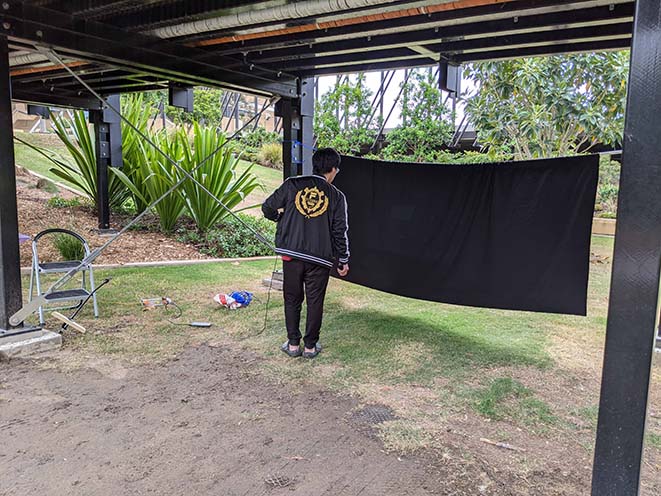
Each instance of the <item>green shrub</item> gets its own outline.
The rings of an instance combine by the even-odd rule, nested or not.
[[[609,156],[602,156],[600,162],[599,178],[595,208],[598,216],[606,218],[615,218],[617,211],[617,204],[619,185],[620,170],[621,166],[619,162],[611,160]]]
[[[269,131],[263,128],[259,127],[253,131],[243,134],[238,141],[240,144],[243,156],[248,160],[255,162],[260,162],[259,154],[262,147],[266,144],[281,143],[282,139],[278,133]]]
[[[68,261],[77,260],[81,260],[84,258],[85,254],[84,246],[80,240],[72,236],[62,233],[60,234],[56,234],[53,239],[53,243],[56,248],[62,257],[64,259]]]
[[[74,197],[70,199],[66,199],[59,196],[54,196],[47,200],[47,205],[52,208],[71,208],[78,207],[82,205],[82,203],[78,197]]]
[[[261,127],[259,127],[254,130],[241,136],[240,142],[244,148],[259,150],[264,144],[271,143],[279,143],[281,139],[279,134],[275,132],[271,132]]]
[[[203,234],[198,231],[182,228],[177,231],[177,240],[198,246],[201,252],[213,257],[224,258],[234,258],[273,255],[272,251],[260,241],[256,237],[247,227],[233,217],[228,216],[222,223]],[[274,241],[276,227],[275,223],[262,218],[258,218],[243,214],[238,214],[239,218],[246,224],[272,242]]]
[[[267,143],[262,146],[257,155],[257,160],[261,165],[282,170],[283,164],[283,151],[281,143]]]
[[[36,184],[36,188],[43,190],[49,193],[55,194],[59,193],[59,190],[55,183],[45,178],[40,178]]]
[[[511,160],[511,156],[492,152],[488,153],[484,153],[472,151],[460,152],[453,152],[445,150],[439,151],[430,151],[426,154],[421,156],[412,155],[407,153],[403,154],[389,154],[384,151],[384,155],[383,159],[388,160],[404,162],[416,162],[446,164],[474,164],[500,162]]]

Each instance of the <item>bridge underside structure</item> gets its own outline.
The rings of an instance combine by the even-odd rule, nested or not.
[[[22,306],[11,107],[12,99],[36,105],[89,109],[96,129],[99,176],[107,176],[107,167],[121,166],[121,141],[117,144],[116,122],[86,85],[109,102],[124,93],[167,88],[173,101],[187,108],[192,86],[216,87],[262,97],[280,96],[275,112],[281,118],[286,175],[311,173],[311,150],[291,143],[311,144],[316,76],[430,67],[436,71],[449,94],[457,67],[468,62],[632,48],[619,203],[592,492],[596,496],[625,496],[638,494],[661,267],[661,205],[656,199],[661,188],[661,56],[661,0],[425,0],[302,0],[290,3],[279,0],[156,0],[145,2],[122,0],[1,0],[0,9],[0,336],[11,336],[23,328],[10,325],[10,317]],[[101,228],[108,225],[107,196],[102,192],[99,207]]]

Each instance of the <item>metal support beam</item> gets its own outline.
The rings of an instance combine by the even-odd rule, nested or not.
[[[16,184],[13,139],[11,92],[7,38],[0,36],[0,336],[9,332],[12,328],[9,323],[9,318],[22,307],[22,296],[18,231]]]
[[[79,97],[74,97],[66,95],[48,93],[47,91],[43,91],[23,90],[17,89],[12,91],[12,96],[13,100],[29,103],[44,104],[58,107],[75,108],[97,110],[101,108],[100,103],[96,99],[83,96]]]
[[[108,167],[122,167],[121,132],[121,121],[119,116],[110,109],[98,111],[90,111],[90,119],[94,125],[95,135],[95,146],[97,165],[97,204],[98,226],[100,230],[110,229],[109,181]],[[108,102],[115,108],[120,109],[120,95],[112,95],[107,98]]]
[[[238,90],[251,91],[262,95],[279,94],[296,97],[294,77],[283,72],[264,69],[255,64],[244,64],[239,61],[236,69],[227,68],[237,64],[237,60],[208,53],[203,50],[120,29],[110,25],[87,20],[83,22],[78,18],[70,14],[41,7],[29,2],[13,0],[0,10],[0,31],[15,41],[27,42],[54,49],[64,55],[93,62],[108,63],[122,70],[145,72],[170,80],[193,86],[198,85],[222,86]]]
[[[659,292],[659,276],[661,268],[661,205],[658,201],[658,193],[661,189],[661,141],[658,136],[661,123],[661,60],[658,55],[661,44],[661,0],[638,0],[636,4],[623,149],[616,233],[599,412],[592,484],[592,496],[634,496],[639,494],[640,478]]]
[[[292,176],[312,174],[313,136],[314,99],[314,78],[308,78],[300,81],[298,91],[301,97],[296,99],[282,99],[276,105],[276,114],[282,117],[283,123],[283,173],[285,179]]]

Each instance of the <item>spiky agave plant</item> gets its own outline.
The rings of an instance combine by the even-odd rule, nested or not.
[[[241,174],[236,173],[240,158],[227,140],[225,135],[210,127],[203,127],[194,122],[192,143],[184,129],[179,129],[175,136],[181,152],[181,166],[218,198],[228,209],[222,207],[197,184],[187,179],[181,187],[185,201],[186,209],[200,230],[205,232],[218,223],[228,214],[227,209],[233,210],[253,191],[260,186],[255,175],[251,173],[252,165]],[[204,161],[203,166],[195,168]]]
[[[131,176],[121,170],[113,169],[113,173],[127,186],[133,196],[144,208],[158,199],[174,186],[179,179],[180,173],[172,163],[166,157],[150,144],[143,140],[138,140],[135,145],[131,167]],[[154,209],[158,215],[161,229],[167,232],[171,231],[184,210],[184,198],[180,190],[174,190],[155,205]],[[161,150],[175,161],[179,161],[182,154],[178,140],[174,137],[169,137],[165,130],[149,135],[152,142]]]

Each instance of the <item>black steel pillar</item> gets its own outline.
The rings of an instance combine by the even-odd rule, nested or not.
[[[90,119],[94,126],[95,132],[95,146],[97,165],[97,204],[98,226],[100,230],[110,230],[109,179],[109,167],[122,167],[121,118],[111,108],[106,109],[90,111]],[[120,95],[112,95],[106,99],[111,106],[119,110],[120,106]]]
[[[19,250],[15,168],[13,142],[12,110],[11,101],[11,88],[7,38],[0,36],[0,333],[10,331],[9,318],[22,307],[22,295],[20,269],[20,257]]]
[[[385,91],[388,88],[384,89],[381,96],[379,100],[379,110],[380,122],[383,122],[384,110]],[[380,72],[381,84],[381,88],[384,88],[385,76],[383,71]]]
[[[299,98],[293,99],[282,99],[276,103],[275,113],[283,118],[283,174],[285,179],[292,176],[312,174],[313,136],[314,96],[314,81],[312,77],[299,82]]]
[[[661,59],[658,54],[661,43],[661,0],[637,0],[635,13],[618,207],[618,213],[600,401],[592,485],[592,496],[633,496],[639,494],[640,477],[659,292],[659,275],[661,271],[661,205],[658,201],[658,193],[661,189],[661,141],[658,136],[661,125]]]

